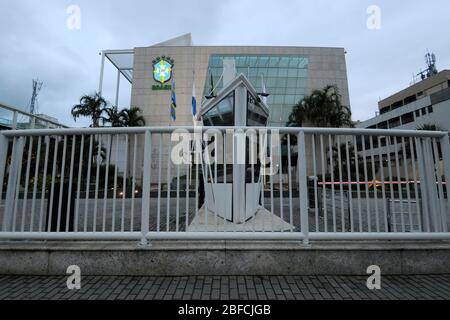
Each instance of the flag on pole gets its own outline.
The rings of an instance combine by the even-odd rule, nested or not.
[[[194,118],[196,117],[197,113],[197,103],[196,96],[195,79],[195,72],[194,75],[193,85],[192,94],[192,114]]]
[[[171,117],[172,121],[176,121],[176,111],[177,105],[176,100],[175,83],[175,82],[172,78],[171,89],[171,105],[170,109]]]

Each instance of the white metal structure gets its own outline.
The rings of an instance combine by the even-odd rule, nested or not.
[[[278,170],[274,170],[271,154],[263,171],[274,173],[265,177],[260,199],[263,206],[269,211],[296,228],[278,232],[273,220],[264,225],[261,231],[255,229],[251,222],[235,225],[225,231],[222,227],[227,222],[216,215],[212,224],[215,230],[189,232],[189,228],[199,213],[199,175],[201,163],[169,163],[166,173],[162,171],[161,159],[170,159],[177,142],[166,142],[173,132],[181,130],[195,136],[203,137],[209,128],[150,127],[146,128],[122,128],[23,130],[2,131],[0,137],[0,239],[41,240],[110,240],[137,239],[144,244],[153,239],[267,239],[309,241],[315,240],[416,239],[450,239],[449,226],[450,200],[446,192],[450,175],[450,148],[448,134],[443,132],[393,131],[352,129],[274,128],[257,131],[259,137],[266,135],[280,139],[260,139],[268,142],[268,149],[279,143],[286,146],[288,156],[280,155]],[[113,165],[118,154],[110,154],[109,139],[116,143],[124,140],[128,156],[127,170],[120,175]],[[246,127],[214,127],[222,136],[222,141],[236,145],[235,139],[227,140],[226,135],[254,129]],[[374,145],[379,143],[384,138],[390,151],[385,158],[380,156]],[[391,215],[401,212],[393,224],[388,221],[389,205],[394,199],[400,208],[391,211]],[[311,182],[306,171],[309,166],[313,167],[315,179]],[[145,141],[143,150],[136,144],[140,135]],[[145,154],[142,164],[137,161],[138,151]],[[299,151],[297,159],[291,155],[295,145]],[[158,184],[150,184],[152,175],[158,177]],[[311,146],[312,153],[306,154],[307,147]],[[143,168],[143,174],[138,176],[138,168]]]
[[[59,123],[42,116],[29,113],[8,105],[0,103],[0,128],[3,127],[13,129],[28,129],[51,128],[65,128],[65,126]]]

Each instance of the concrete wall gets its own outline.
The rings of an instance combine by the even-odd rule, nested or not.
[[[150,249],[138,249],[135,244],[87,243],[55,244],[6,244],[0,245],[0,274],[9,275],[65,275],[67,267],[71,265],[79,265],[83,275],[181,276],[194,275],[365,275],[368,266],[377,265],[381,267],[382,273],[386,275],[409,274],[446,274],[450,272],[450,246],[449,242],[431,243],[427,242],[417,243],[383,242],[361,243],[313,243],[313,247],[303,247],[300,243],[226,242],[168,242],[154,243]]]

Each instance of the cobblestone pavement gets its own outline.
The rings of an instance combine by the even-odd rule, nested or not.
[[[382,289],[373,291],[366,288],[366,277],[346,276],[269,276],[265,277],[253,276],[227,276],[203,277],[199,276],[185,277],[129,277],[87,276],[82,278],[82,289],[78,291],[71,291],[66,288],[66,277],[8,276],[0,276],[0,300],[21,300],[25,299],[40,300],[170,300],[321,300],[406,300],[450,299],[450,275],[428,275],[424,276],[383,276],[382,281]]]

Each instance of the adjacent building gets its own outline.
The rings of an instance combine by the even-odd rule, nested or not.
[[[422,127],[425,125],[434,125],[444,131],[450,131],[450,70],[444,70],[393,95],[379,102],[379,115],[366,121],[358,123],[357,127],[371,129],[410,129],[414,130]]]

